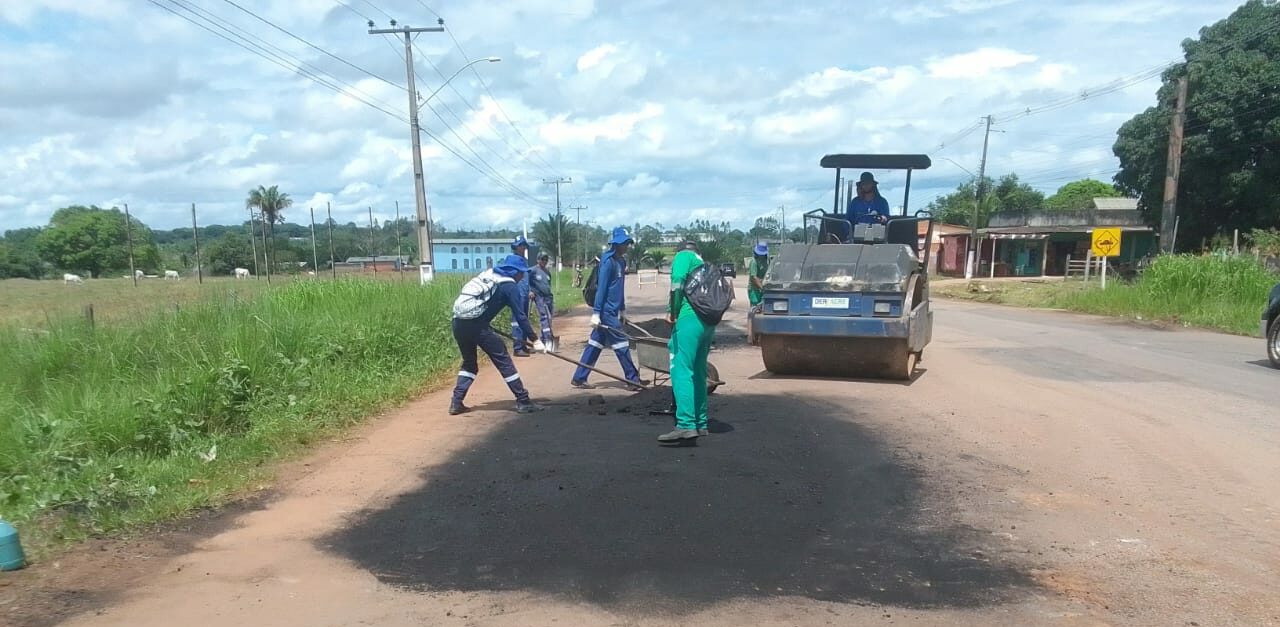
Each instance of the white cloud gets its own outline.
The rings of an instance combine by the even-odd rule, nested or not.
[[[578,58],[576,66],[579,72],[583,72],[599,65],[608,56],[618,51],[617,45],[609,44],[604,44],[589,51]]]
[[[997,71],[1011,68],[1036,61],[1036,55],[1022,53],[1006,48],[996,48],[984,47],[973,51],[934,59],[927,63],[930,77],[947,79],[962,78],[978,78],[987,76]]]

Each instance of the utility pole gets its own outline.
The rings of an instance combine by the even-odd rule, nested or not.
[[[394,19],[390,22],[392,29],[374,29],[374,22],[370,19],[368,33],[372,35],[395,34],[402,34],[404,39],[406,68],[414,175],[416,209],[417,213],[420,260],[420,283],[425,284],[433,280],[433,256],[431,242],[429,208],[426,201],[423,169],[420,146],[420,131],[418,113],[418,95],[416,90],[412,43],[414,34],[426,32],[444,32],[443,20],[439,19],[437,27],[413,28],[406,25],[398,27]]]
[[[331,211],[331,202],[326,202],[327,221],[330,256],[330,260],[332,277],[336,280],[336,267],[334,251],[333,230],[333,223]]]
[[[992,116],[988,114],[985,118],[985,128],[983,149],[975,191],[975,206],[971,226],[968,260],[966,268],[966,279],[972,279],[975,273],[978,252],[977,245],[977,234],[980,208],[983,197],[985,169],[992,121]],[[994,256],[992,262],[994,263]]]
[[[253,256],[254,276],[255,280],[259,278],[260,274],[260,270],[258,264],[258,260],[256,248],[256,229],[252,207],[246,207],[250,217],[249,226],[249,230],[251,246]]]
[[[399,201],[395,201],[395,206],[396,210],[395,217],[395,227],[396,243],[397,257],[396,266],[399,275],[399,279],[402,281],[404,277],[403,259],[401,245],[401,238],[399,229],[400,223]]]
[[[133,281],[135,287],[137,287],[137,277],[134,260],[132,233],[131,224],[131,219],[127,203],[124,203],[124,210],[126,218],[126,229],[130,267],[130,275]]]
[[[559,278],[562,267],[562,255],[563,257],[562,244],[561,223],[560,184],[572,183],[571,178],[558,178],[556,179],[544,179],[542,183],[556,186],[556,226],[557,248],[557,265],[556,286],[559,287],[560,280]]]
[[[202,261],[200,251],[198,235],[198,230],[195,204],[192,202],[192,211],[193,237],[195,252],[197,272],[198,279],[198,283],[202,284]]]
[[[310,207],[310,225],[311,237],[313,248],[313,272],[318,272],[318,257],[315,232],[314,215],[314,207]]]
[[[376,275],[378,271],[377,266],[375,241],[374,222],[371,206],[368,208],[370,232],[370,258],[372,261],[374,274]]]
[[[1172,119],[1169,137],[1167,165],[1162,212],[1160,241],[1163,251],[1170,254],[1174,252],[1176,235],[1176,209],[1183,139],[1184,135],[1185,109],[1188,87],[1188,79],[1184,76],[1178,80],[1175,114]]]
[[[575,222],[578,240],[578,260],[581,261],[584,254],[583,249],[583,243],[585,238],[582,237],[581,221],[580,219],[581,211],[586,209],[589,207],[578,205],[580,206],[569,207],[570,210],[575,210],[576,214]]]

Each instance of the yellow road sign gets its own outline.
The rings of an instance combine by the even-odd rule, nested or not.
[[[1099,257],[1112,257],[1120,255],[1121,245],[1121,228],[1095,228],[1092,232],[1092,239],[1091,246],[1093,255]]]

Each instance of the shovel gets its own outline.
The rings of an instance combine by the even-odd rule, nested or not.
[[[561,360],[584,368],[588,370],[627,384],[629,386],[635,386],[644,389],[648,389],[648,386],[644,384],[638,384],[608,372],[569,358],[563,356],[549,350],[543,353],[549,355]],[[495,328],[490,327],[494,332],[503,337],[515,341],[511,335]]]

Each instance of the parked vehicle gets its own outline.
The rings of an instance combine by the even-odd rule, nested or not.
[[[725,262],[720,265],[720,271],[723,276],[732,278],[736,278],[736,273],[735,264],[731,262]]]
[[[1261,329],[1266,340],[1268,358],[1273,367],[1280,368],[1280,283],[1272,288],[1269,295],[1267,304],[1261,319]]]

